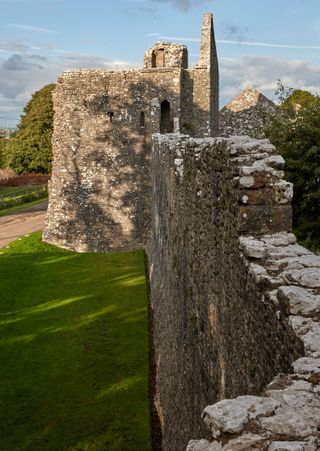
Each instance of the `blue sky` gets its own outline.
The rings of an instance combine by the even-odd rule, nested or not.
[[[190,65],[197,63],[202,16],[203,12],[213,12],[220,65],[221,107],[248,86],[252,85],[272,99],[278,78],[289,86],[320,92],[320,0],[142,0],[0,0],[0,127],[16,125],[23,108],[33,92],[50,82],[55,81],[59,73],[69,69],[97,67],[109,69],[118,69],[142,66],[143,52],[156,41],[169,40],[188,44]]]

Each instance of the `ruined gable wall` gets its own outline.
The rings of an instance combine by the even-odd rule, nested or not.
[[[173,451],[184,449],[189,439],[206,436],[206,430],[199,420],[204,407],[220,399],[233,397],[242,394],[259,394],[264,385],[277,373],[288,370],[292,361],[302,354],[302,345],[283,316],[279,316],[277,307],[265,291],[265,285],[277,283],[266,277],[256,278],[257,268],[244,256],[240,233],[270,233],[291,231],[291,211],[287,208],[291,199],[291,185],[283,182],[282,159],[268,141],[257,141],[244,138],[225,140],[220,138],[200,140],[176,135],[157,135],[155,139],[152,168],[153,180],[153,209],[152,239],[148,249],[151,298],[153,312],[155,356],[157,367],[157,406],[162,427],[164,449]],[[283,221],[276,220],[279,214]]]
[[[101,251],[134,249],[143,247],[147,242],[150,230],[150,204],[151,200],[150,175],[151,134],[160,130],[160,102],[165,99],[171,103],[171,114],[175,125],[179,126],[180,111],[181,69],[145,70],[140,71],[113,72],[100,70],[77,71],[66,73],[60,77],[54,96],[54,106],[55,110],[53,144],[54,158],[47,219],[43,235],[45,241],[64,247],[80,251]],[[144,112],[144,125],[141,125],[141,112]]]
[[[193,84],[193,103],[195,107],[201,110],[201,114],[194,114],[194,125],[196,132],[193,136],[202,137],[219,136],[219,73],[218,60],[215,41],[213,19],[212,13],[205,13],[202,28],[199,64],[191,69],[190,74]]]
[[[270,124],[272,117],[279,115],[279,111],[277,106],[254,88],[248,88],[228,104],[222,108],[219,114],[220,128],[220,136],[228,137],[231,136],[248,135],[257,138],[265,138],[265,130]]]

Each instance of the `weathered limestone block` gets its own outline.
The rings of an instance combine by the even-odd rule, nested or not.
[[[292,201],[293,195],[293,185],[289,182],[283,181],[285,180],[281,180],[278,182],[274,183],[273,188],[274,186],[275,196],[275,202],[279,204],[287,204]]]
[[[268,448],[268,451],[317,451],[317,448],[315,443],[310,441],[306,442],[300,441],[273,441]]]
[[[223,451],[238,451],[259,450],[263,449],[267,446],[268,442],[267,438],[256,434],[250,433],[241,435],[241,437],[230,440],[225,446],[222,447]]]
[[[240,206],[239,211],[239,232],[242,233],[257,233],[256,234],[277,232],[282,231],[290,232],[292,229],[292,210],[290,205],[273,206],[259,205],[251,206]]]
[[[320,323],[312,321],[310,326],[308,330],[305,334],[301,335],[301,339],[304,345],[306,354],[308,356],[317,358],[320,357]]]
[[[261,259],[265,257],[267,252],[267,247],[262,241],[258,240],[256,240],[252,237],[241,236],[240,239],[240,249],[243,250],[245,255],[250,258]]]
[[[291,326],[297,335],[300,337],[306,333],[308,332],[312,325],[312,320],[308,318],[303,317],[296,315],[291,315],[288,317],[288,321]]]
[[[253,396],[242,396],[232,400],[224,400],[219,402],[212,406],[207,406],[204,410],[203,417],[205,422],[212,432],[212,437],[215,438],[219,437],[223,433],[228,433],[232,434],[242,432],[249,421],[257,418],[261,416],[268,416],[274,414],[275,410],[280,406],[280,403],[271,399]]]
[[[262,279],[269,276],[268,275],[267,270],[262,266],[255,263],[250,263],[250,272],[255,278],[258,283],[261,279]]]
[[[231,153],[233,162],[234,161],[238,166],[238,170],[239,169],[237,173],[239,173],[240,168],[242,165],[247,166],[249,166],[260,160],[264,160],[268,158],[270,156],[268,152],[260,152],[258,151],[254,153],[250,154],[245,154],[237,156],[233,156],[236,154],[232,147]]]
[[[300,359],[296,360],[293,364],[294,372],[298,374],[306,375],[315,374],[319,374],[320,376],[320,358],[302,357]]]
[[[266,267],[271,271],[282,272],[288,270],[301,269],[307,267],[312,267],[316,268],[319,267],[319,258],[314,255],[308,255],[290,257],[286,257],[279,260],[269,259],[266,262]]]
[[[319,316],[320,312],[320,295],[316,295],[311,291],[301,287],[295,286],[284,286],[279,288],[278,293],[278,297],[280,304],[284,306],[288,314],[301,315],[299,316],[312,317]]]
[[[274,145],[271,144],[269,140],[265,139],[254,139],[248,136],[239,135],[241,136],[232,136],[226,140],[230,143],[230,156],[232,157],[236,156],[256,154],[260,154],[264,152],[268,154],[277,154],[277,151]]]
[[[291,283],[295,285],[300,285],[304,287],[311,288],[320,288],[320,268],[303,268],[303,269],[287,271],[284,272],[283,275],[287,283]]]
[[[239,167],[239,184],[240,188],[244,188],[259,189],[263,188],[267,186],[272,186],[284,177],[284,172],[276,170],[270,167],[266,167],[264,163],[260,165],[244,166]]]
[[[266,205],[283,204],[287,204],[291,202],[293,193],[292,190],[292,184],[284,181],[279,182],[274,184],[270,187],[264,187],[263,189],[255,188],[250,188],[254,182],[253,178],[242,177],[242,184],[244,179],[247,181],[248,187],[243,185],[239,193],[239,203],[247,205]]]
[[[222,445],[218,442],[210,442],[206,440],[193,440],[188,443],[188,445],[186,451],[222,451],[223,449]]]
[[[268,235],[261,236],[261,240],[265,242],[268,246],[276,246],[280,247],[287,246],[294,244],[298,241],[297,240],[296,236],[292,233],[280,232],[281,233],[276,233]]]
[[[316,392],[313,385],[305,380],[290,380],[290,384],[288,386],[277,389],[267,389],[264,394],[268,397],[270,397],[283,405],[287,405],[291,408],[295,409],[299,409],[303,407],[311,407],[319,411],[320,407],[320,399],[317,399]]]
[[[275,260],[279,259],[279,260],[287,258],[296,258],[300,256],[306,255],[312,255],[312,253],[308,250],[301,246],[297,244],[293,244],[293,245],[282,246],[284,247],[278,246],[270,247],[268,254],[270,258]],[[268,243],[264,238],[264,242]]]
[[[265,159],[266,163],[271,166],[277,168],[283,168],[285,164],[285,161],[281,155],[271,155]]]
[[[263,417],[258,420],[261,429],[275,436],[279,436],[285,440],[302,440],[312,435],[317,435],[320,424],[320,409],[309,407],[303,407],[296,410],[285,405],[277,410],[276,414],[270,417]]]

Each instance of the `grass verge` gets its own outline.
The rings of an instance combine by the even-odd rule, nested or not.
[[[9,208],[2,210],[0,210],[0,217],[6,216],[12,214],[19,212],[34,206],[43,202],[48,198],[46,197],[44,197],[44,198],[29,202],[24,203],[14,207]]]
[[[48,194],[47,185],[39,185],[41,186],[7,187],[0,187],[0,210],[4,210],[18,205],[25,204],[32,201],[46,198]]]
[[[147,293],[144,269],[144,256],[142,251],[117,254],[79,254],[57,248],[41,242],[40,234],[36,233],[15,242],[1,251],[0,260],[1,281],[0,286],[0,434],[2,451],[113,450],[150,450],[150,418],[148,394],[148,338]]]

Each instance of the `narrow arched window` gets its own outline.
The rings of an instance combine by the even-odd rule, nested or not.
[[[145,113],[142,111],[140,114],[140,127],[145,127]]]
[[[151,62],[152,68],[156,68],[156,54],[153,50],[152,55],[152,60]]]
[[[170,103],[166,100],[164,100],[161,104],[160,128],[160,133],[164,134],[173,132],[173,123],[171,119],[171,112]]]
[[[165,53],[164,49],[158,49],[152,53],[152,63],[151,61],[152,68],[161,68],[165,67]]]

